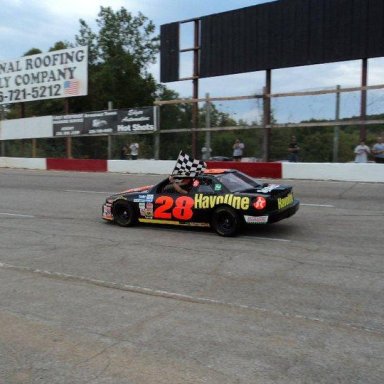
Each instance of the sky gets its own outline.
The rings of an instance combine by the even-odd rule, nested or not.
[[[19,58],[32,48],[38,48],[44,53],[58,41],[74,42],[80,26],[79,20],[83,18],[94,31],[98,31],[95,22],[101,6],[110,7],[116,11],[123,7],[134,15],[140,12],[155,24],[157,34],[162,24],[170,23],[274,1],[268,0],[101,0],[0,0],[0,62]],[[361,61],[347,62],[272,70],[272,93],[316,90],[326,88],[361,86]],[[335,95],[318,97],[276,99],[272,106],[275,118],[281,123],[293,122],[313,118],[335,118]],[[265,83],[265,71],[258,71],[241,74],[217,77],[199,80],[199,97],[203,98],[207,94],[212,97],[243,96],[261,93]],[[218,102],[217,107],[235,118],[249,121],[261,121],[262,106],[259,101],[252,101]],[[341,117],[359,114],[360,93],[342,94],[340,107]],[[384,76],[384,58],[368,60],[369,75],[368,85],[382,84]],[[368,93],[368,113],[382,113],[384,98],[382,91]],[[192,81],[180,81],[164,84],[169,88],[179,93],[180,97],[192,97]],[[182,24],[181,35],[181,48],[190,48],[192,40],[192,28],[187,24]],[[190,59],[186,54],[181,63],[181,77],[191,76],[192,67]],[[160,68],[158,62],[149,68],[156,80],[160,81]]]

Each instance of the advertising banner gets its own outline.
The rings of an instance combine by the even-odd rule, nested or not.
[[[67,115],[57,116],[53,116],[53,134],[55,137],[66,136],[75,136],[83,134],[84,120],[84,114],[79,114]]]
[[[88,91],[88,47],[77,47],[68,49],[60,50],[39,54],[26,56],[18,59],[0,62],[0,105],[38,100],[70,97],[87,95]]]
[[[119,110],[118,118],[117,133],[134,133],[141,132],[145,131],[152,132],[156,130],[155,117],[155,107],[143,107],[141,108],[135,108],[125,109]]]
[[[68,115],[53,116],[53,137],[88,135],[101,135],[132,133],[148,133],[156,131],[155,114],[155,107],[143,107],[141,108],[136,108],[117,110],[109,110]]]
[[[84,113],[84,123],[83,134],[111,134],[116,132],[118,110],[107,110],[109,111],[90,112]]]

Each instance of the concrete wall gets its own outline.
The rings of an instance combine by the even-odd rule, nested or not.
[[[254,177],[265,178],[321,180],[376,182],[384,183],[384,164],[367,163],[365,164],[343,163],[268,163],[228,162],[207,162],[208,168],[233,168],[238,169]],[[170,174],[175,164],[174,160],[101,160],[34,158],[18,158],[0,157],[0,168],[16,168],[46,170],[83,171],[126,173],[161,174]]]
[[[173,169],[175,165],[175,161],[171,160],[142,160],[108,160],[108,172],[127,173],[137,173],[160,174],[169,174]]]
[[[16,158],[0,157],[0,168],[16,168],[29,169],[46,170],[47,168],[46,163],[46,159],[42,158]]]
[[[290,179],[310,179],[327,180],[350,181],[379,182],[384,182],[384,164],[368,163],[282,163],[283,168],[282,171],[283,178]]]

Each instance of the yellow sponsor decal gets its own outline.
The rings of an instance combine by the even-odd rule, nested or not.
[[[289,195],[284,198],[278,198],[278,209],[280,210],[290,205],[294,202],[293,194],[291,192]]]
[[[186,226],[188,226],[209,227],[210,225],[209,223],[191,222],[182,222],[170,220],[149,219],[145,218],[139,218],[139,222],[142,223],[161,224],[171,225]]]
[[[249,209],[250,203],[250,198],[246,197],[236,196],[232,194],[218,195],[212,195],[196,194],[194,201],[194,209],[203,209],[212,208],[220,204],[224,204],[229,205],[236,209],[246,210]]]

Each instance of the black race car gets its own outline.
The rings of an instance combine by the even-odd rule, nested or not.
[[[208,169],[192,179],[191,187],[187,194],[181,194],[169,188],[170,182],[168,178],[155,185],[135,188],[108,197],[102,208],[102,218],[116,223],[121,226],[131,226],[139,223],[148,223],[190,226],[211,227],[221,236],[235,236],[244,224],[268,224],[276,222],[294,215],[299,208],[299,201],[294,198],[291,186],[280,185],[276,184],[259,183],[245,174],[236,170],[218,169]]]

